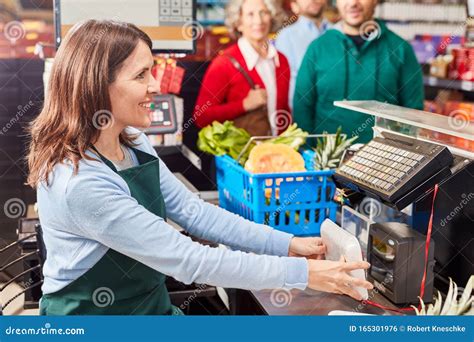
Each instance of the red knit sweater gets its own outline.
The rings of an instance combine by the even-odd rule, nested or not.
[[[243,56],[237,44],[235,44],[224,50],[222,55],[217,56],[211,63],[206,72],[204,77],[194,111],[194,119],[198,127],[203,127],[211,123],[215,120],[222,122],[226,120],[231,120],[245,113],[243,105],[243,101],[250,90],[250,86],[240,72],[236,69],[225,55],[232,55],[249,74],[253,81],[263,89],[266,89],[263,82],[255,68],[251,70],[248,69]],[[276,100],[277,122],[286,124],[277,124],[278,132],[282,132],[289,124],[292,119],[287,117],[291,114],[288,104],[288,96],[290,76],[290,70],[288,62],[284,55],[278,52],[279,64],[275,69],[276,75],[277,101]]]

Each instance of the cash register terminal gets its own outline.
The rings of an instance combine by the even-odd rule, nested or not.
[[[453,161],[453,157],[447,147],[387,132],[383,132],[381,137],[376,137],[355,154],[351,159],[336,170],[334,177],[337,183],[387,203],[394,205],[397,209],[402,209],[412,202],[421,194],[432,187],[437,182],[450,174],[450,167]]]
[[[153,97],[153,103],[152,122],[149,128],[144,131],[148,134],[161,134],[172,133],[176,132],[178,128],[178,124],[176,111],[175,104],[175,96],[170,94],[162,94]]]

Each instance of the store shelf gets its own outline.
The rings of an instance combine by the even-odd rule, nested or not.
[[[376,7],[375,17],[385,21],[388,27],[397,34],[406,40],[411,40],[418,35],[438,35],[442,36],[449,35],[455,35],[464,36],[465,32],[467,16],[466,3],[456,0],[457,4],[453,3],[449,4],[443,3],[439,4],[425,3],[416,3],[406,0],[401,0],[396,2],[383,2]]]
[[[197,0],[198,7],[197,10],[197,18],[199,23],[204,26],[224,25],[224,15],[225,17],[224,8],[229,0]]]
[[[388,1],[377,6],[376,13],[376,17],[384,20],[410,22],[411,21],[441,22],[462,23],[467,19],[466,6],[463,4],[426,4],[402,2],[398,2],[392,3]]]
[[[393,19],[387,18],[389,19],[379,18],[382,19],[385,23],[390,24],[390,23],[399,24],[416,24],[437,25],[443,25],[441,24],[450,25],[457,25],[456,28],[458,29],[460,24],[466,23],[465,22],[465,20],[438,20],[416,19]]]
[[[446,32],[452,33],[451,35],[447,35],[452,37],[459,36],[464,36],[465,32],[464,27],[458,23],[432,22],[431,23],[427,22],[412,21],[406,22],[386,21],[387,27],[407,41],[413,40],[417,35],[440,36],[446,36]]]
[[[423,81],[425,86],[438,87],[436,88],[453,89],[474,92],[474,82],[448,79],[443,79],[430,76],[423,76]]]

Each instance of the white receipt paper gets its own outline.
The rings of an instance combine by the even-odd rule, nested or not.
[[[340,260],[340,256],[344,256],[347,262],[363,261],[361,248],[359,242],[356,237],[343,229],[338,225],[327,218],[321,225],[321,237],[327,249],[326,255],[326,259],[336,261]],[[354,270],[349,273],[352,277],[366,280],[364,269],[357,269],[359,270]],[[368,293],[367,289],[360,287],[355,287],[365,301],[368,297]]]

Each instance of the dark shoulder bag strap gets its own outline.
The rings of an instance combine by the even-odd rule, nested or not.
[[[225,55],[230,61],[235,68],[241,73],[248,83],[252,89],[256,89],[256,85],[248,73],[233,56],[229,55]]]

